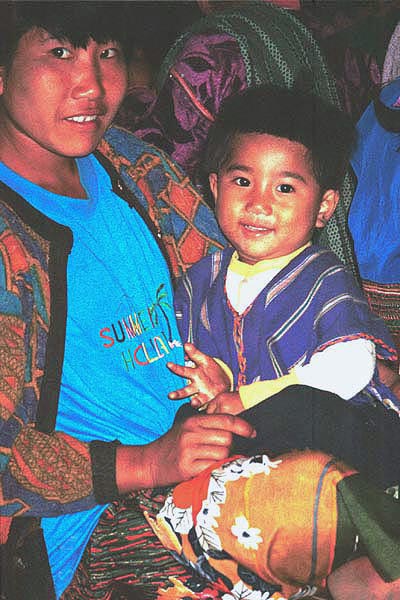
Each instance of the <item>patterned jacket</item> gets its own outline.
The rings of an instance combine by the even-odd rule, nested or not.
[[[54,432],[64,351],[66,316],[66,266],[73,241],[71,231],[41,214],[9,188],[0,182],[0,474],[1,542],[6,536],[11,518],[17,516],[45,516],[48,510],[61,514],[81,510],[89,506],[114,499],[117,495],[115,480],[115,444],[100,442],[84,443],[61,432]],[[161,238],[173,275],[178,276],[191,264],[209,252],[224,245],[212,212],[179,169],[162,153],[119,128],[111,128],[97,150],[97,157],[110,174],[114,191],[140,212],[157,238]]]

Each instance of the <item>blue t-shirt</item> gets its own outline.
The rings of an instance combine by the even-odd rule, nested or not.
[[[168,392],[183,386],[182,381],[166,368],[167,360],[183,364],[183,352],[173,309],[173,295],[168,268],[157,244],[141,217],[112,191],[109,176],[93,155],[77,160],[81,181],[87,193],[87,199],[78,199],[56,195],[27,181],[0,164],[0,178],[49,218],[72,229],[74,241],[67,268],[67,314],[65,351],[56,428],[84,441],[97,440],[111,441],[117,439],[126,444],[147,444],[169,430],[180,403],[169,401]],[[86,511],[41,519],[58,598],[71,580],[90,536],[105,506],[97,506]]]

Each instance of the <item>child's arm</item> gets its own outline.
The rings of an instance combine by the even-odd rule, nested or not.
[[[299,384],[300,382],[295,373],[291,372],[290,374],[281,377],[274,380],[257,381],[249,385],[241,386],[237,392],[222,392],[207,404],[204,408],[208,414],[225,413],[236,415],[253,406],[263,401],[291,385]]]
[[[375,368],[375,346],[372,341],[360,338],[354,340],[339,342],[313,355],[309,364],[295,367],[289,374],[275,380],[259,381],[239,388],[239,393],[244,409],[252,407],[285,388],[296,383],[331,392],[336,394],[347,401],[357,394],[371,381]]]
[[[184,346],[189,358],[195,363],[196,367],[184,367],[168,362],[168,366],[173,372],[190,380],[190,384],[170,394],[170,399],[180,399],[194,395],[190,403],[195,407],[203,406],[208,414],[220,413],[239,414],[244,410],[256,405],[291,385],[301,384],[334,393],[347,401],[363,389],[371,380],[375,367],[375,347],[372,341],[361,338],[337,343],[314,355],[307,365],[295,367],[289,374],[272,380],[259,381],[240,387],[238,392],[230,392],[230,383],[227,371],[221,367],[220,363],[196,349],[191,343]]]
[[[295,367],[289,374],[273,380],[258,381],[248,385],[241,386],[238,392],[228,393],[221,393],[207,404],[207,414],[222,413],[239,414],[244,410],[256,405],[291,385],[300,384],[334,393],[346,400],[350,399],[363,389],[370,381],[373,375],[375,366],[375,347],[373,342],[361,338],[345,342],[339,342],[314,355],[308,365]]]
[[[213,358],[198,350],[193,344],[187,343],[184,346],[187,358],[191,361],[192,366],[184,366],[169,362],[166,366],[174,373],[190,381],[185,387],[172,392],[168,395],[171,400],[180,400],[192,396],[191,403],[193,407],[199,407],[207,405],[207,403],[221,393],[232,389],[233,383],[233,377],[228,367],[221,361]]]

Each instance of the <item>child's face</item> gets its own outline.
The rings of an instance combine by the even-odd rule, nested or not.
[[[118,44],[112,42],[103,44],[90,40],[86,48],[74,48],[70,42],[57,40],[44,30],[34,28],[22,36],[9,69],[0,68],[0,136],[5,136],[13,148],[22,155],[29,154],[31,160],[50,153],[66,157],[84,156],[94,149],[115,115],[126,89],[126,68],[124,56]]]
[[[210,174],[210,186],[216,202],[216,213],[219,224],[224,234],[237,251],[241,260],[249,264],[253,264],[262,260],[284,256],[294,251],[310,241],[314,227],[323,227],[334,211],[338,200],[338,192],[329,189],[322,195],[307,155],[307,149],[302,144],[267,134],[239,134],[235,141],[229,161],[218,174]]]

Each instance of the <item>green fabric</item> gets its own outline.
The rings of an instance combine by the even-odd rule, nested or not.
[[[354,552],[355,543],[357,532],[354,526],[342,497],[338,490],[337,497],[337,503],[338,517],[336,537],[334,560],[333,559],[332,572],[348,561]],[[338,487],[339,489],[340,484],[339,482]]]
[[[174,64],[189,35],[203,33],[220,31],[228,34],[237,40],[245,65],[248,86],[267,83],[290,88],[295,87],[312,91],[334,105],[341,107],[333,76],[331,75],[317,43],[307,28],[289,11],[266,3],[252,2],[237,10],[216,13],[203,18],[196,22],[176,40],[164,60],[159,74],[158,87],[160,89]],[[354,180],[348,172],[341,190],[341,200],[334,215],[315,241],[333,250],[342,262],[348,265],[358,279],[358,272],[355,262],[352,243],[347,225],[347,215],[354,190]]]
[[[359,475],[353,475],[342,480],[338,486],[338,495],[341,501],[339,505],[345,508],[350,519],[358,535],[363,553],[367,555],[376,570],[386,582],[400,578],[400,502],[393,497],[372,486]],[[339,520],[343,516],[339,511]]]

